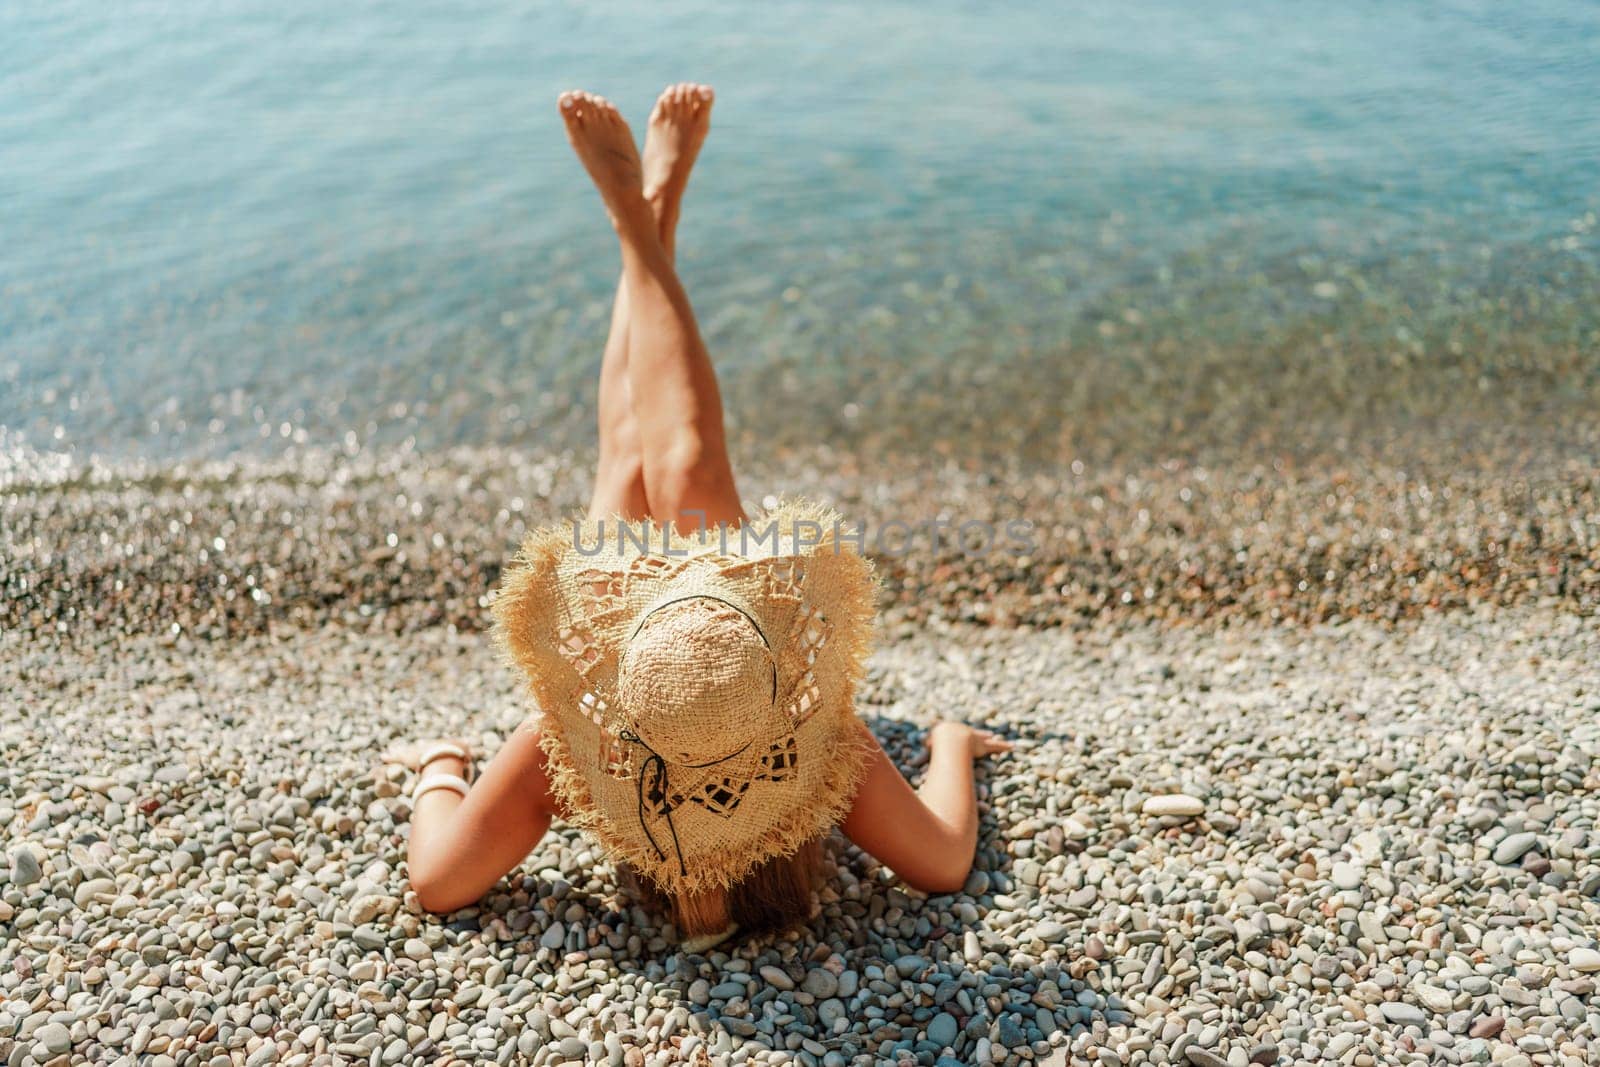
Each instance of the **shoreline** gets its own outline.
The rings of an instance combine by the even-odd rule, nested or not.
[[[1477,462],[1396,462],[1379,456],[1149,461],[1071,460],[1054,467],[949,459],[846,455],[821,447],[740,464],[740,485],[752,513],[792,491],[829,503],[862,529],[971,523],[1002,532],[1029,523],[1028,545],[1003,537],[984,555],[914,533],[878,556],[883,626],[893,634],[936,621],[1078,630],[1138,619],[1180,624],[1257,620],[1303,623],[1368,618],[1392,621],[1477,606],[1540,603],[1589,613],[1600,607],[1600,468],[1579,449],[1563,458],[1477,456]],[[312,452],[276,460],[75,469],[53,481],[13,481],[0,495],[0,554],[10,563],[0,585],[0,628],[55,645],[103,644],[141,633],[204,641],[335,627],[361,632],[415,632],[435,626],[481,631],[499,573],[529,529],[580,511],[591,479],[586,453],[473,448],[440,453],[338,456]]]

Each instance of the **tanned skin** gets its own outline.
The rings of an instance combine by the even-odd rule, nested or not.
[[[598,468],[590,515],[681,523],[687,527],[744,521],[725,440],[720,393],[688,296],[675,270],[676,227],[687,180],[708,131],[714,96],[709,86],[685,83],[664,89],[651,114],[642,158],[627,124],[609,100],[584,92],[562,93],[558,105],[571,144],[598,191],[619,241],[622,269],[600,371]],[[517,730],[484,768],[465,798],[442,788],[419,797],[412,813],[408,865],[419,904],[433,912],[449,912],[473,903],[527,856],[563,809],[551,789],[536,717]],[[928,733],[929,765],[921,787],[910,786],[863,723],[858,726],[869,753],[865,775],[841,828],[848,838],[916,889],[932,893],[957,891],[964,885],[975,853],[978,822],[973,776],[974,760],[1012,747],[995,733],[947,720]],[[429,763],[428,773],[465,774],[465,762],[444,756]],[[423,743],[392,754],[414,765]]]

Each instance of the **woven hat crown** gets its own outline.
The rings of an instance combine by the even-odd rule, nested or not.
[[[671,763],[706,764],[726,757],[750,745],[775,696],[776,668],[765,638],[748,615],[723,599],[701,595],[671,603],[647,614],[627,643],[619,667],[618,694],[639,739]]]

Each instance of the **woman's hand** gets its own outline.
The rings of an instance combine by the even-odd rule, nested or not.
[[[538,723],[531,723],[517,729],[478,776],[464,799],[450,789],[437,789],[414,800],[407,860],[410,880],[419,904],[430,912],[449,912],[475,902],[533,849],[560,809],[551,792]],[[463,765],[449,756],[430,762],[425,774],[452,773]],[[420,747],[410,755],[413,762],[422,751]],[[396,751],[397,758],[408,754]]]
[[[895,871],[908,885],[928,893],[959,892],[973,864],[979,819],[973,780],[975,758],[1012,749],[1011,743],[988,730],[953,721],[936,723],[928,733],[929,760],[922,785],[914,791],[862,722],[858,727],[870,750],[865,776],[841,828],[849,839]]]
[[[443,743],[454,744],[466,752],[471,760],[473,748],[463,737],[427,739],[396,744],[387,749],[380,757],[384,763],[402,765],[413,771],[417,771],[421,755],[435,744]],[[435,765],[449,773],[461,773],[465,764],[451,756],[440,756],[430,767]]]
[[[928,744],[930,749],[950,747],[957,751],[965,750],[969,758],[977,759],[987,755],[1012,751],[1012,743],[989,730],[975,727],[959,721],[945,720],[935,724],[928,734]]]

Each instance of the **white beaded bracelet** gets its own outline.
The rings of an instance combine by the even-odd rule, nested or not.
[[[469,789],[469,782],[457,775],[440,773],[421,777],[411,794],[414,802],[428,792],[437,789],[448,789],[465,798]]]

